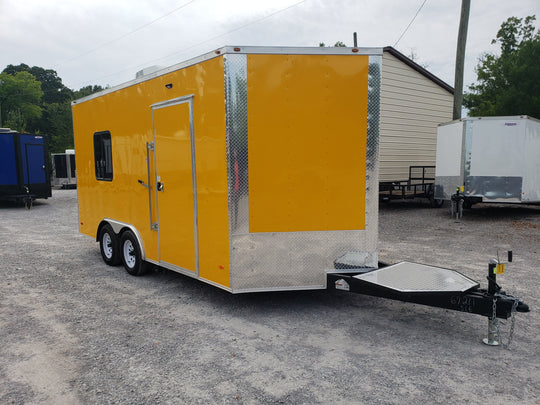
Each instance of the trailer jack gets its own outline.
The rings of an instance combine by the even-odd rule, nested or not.
[[[529,306],[519,299],[505,293],[496,282],[496,274],[504,272],[504,264],[493,258],[488,265],[488,289],[482,289],[477,282],[454,270],[408,262],[401,262],[393,265],[377,268],[355,268],[344,263],[339,259],[334,262],[335,269],[327,273],[329,289],[341,290],[390,299],[482,315],[488,318],[488,337],[483,341],[489,345],[499,345],[500,341],[498,318],[505,319],[512,317],[511,332],[505,347],[509,346],[513,332],[516,312],[529,312]],[[509,262],[513,259],[509,252]]]

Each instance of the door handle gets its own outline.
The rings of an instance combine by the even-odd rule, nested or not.
[[[160,181],[158,181],[157,184],[157,191],[159,191],[164,192],[164,184]]]

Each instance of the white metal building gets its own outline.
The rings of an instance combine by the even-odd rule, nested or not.
[[[382,60],[382,73],[380,103],[380,170],[379,181],[407,180],[409,173],[409,166],[435,165],[437,132],[437,125],[452,120],[453,102],[453,88],[407,57],[391,47],[385,47]]]

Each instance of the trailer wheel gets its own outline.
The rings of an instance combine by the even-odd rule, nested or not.
[[[128,273],[134,276],[140,276],[147,273],[148,267],[146,262],[142,260],[140,247],[136,237],[129,229],[122,234],[120,241],[121,251],[121,257],[124,267]]]
[[[105,263],[111,266],[115,266],[119,264],[121,260],[119,250],[119,241],[117,236],[110,225],[106,223],[101,229],[99,233],[100,252]]]
[[[440,199],[437,199],[433,197],[430,197],[429,201],[432,208],[439,208],[443,206],[444,200]]]

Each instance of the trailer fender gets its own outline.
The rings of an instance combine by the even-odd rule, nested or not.
[[[115,233],[120,240],[121,235],[124,231],[128,229],[132,231],[135,236],[140,247],[141,253],[141,259],[144,260],[146,259],[144,245],[141,237],[138,231],[133,225],[119,221],[108,218],[104,218],[100,223],[97,230],[96,235],[96,241],[100,242],[99,241],[99,236],[101,229],[104,225],[109,224],[112,228]]]

